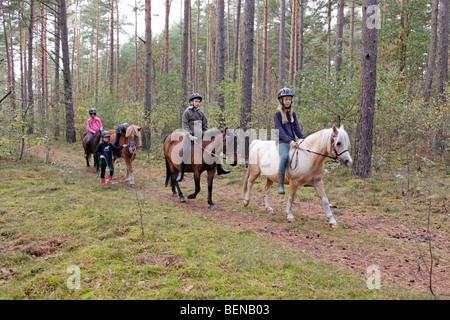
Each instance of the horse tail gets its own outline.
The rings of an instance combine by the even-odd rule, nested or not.
[[[165,157],[166,169],[166,174],[165,187],[167,187],[169,182],[170,180],[171,182],[171,173],[169,165],[167,158],[168,157]]]

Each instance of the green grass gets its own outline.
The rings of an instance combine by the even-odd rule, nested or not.
[[[340,268],[328,262],[317,260],[274,241],[261,237],[254,231],[240,229],[220,223],[205,215],[194,213],[166,203],[158,198],[137,194],[135,190],[116,185],[103,187],[94,177],[55,165],[48,165],[36,158],[28,158],[23,162],[8,162],[0,159],[0,265],[0,297],[6,299],[396,299],[421,299],[429,296],[393,287],[372,291],[366,287],[365,276],[353,271]],[[73,274],[66,272],[72,264],[80,267],[80,286],[78,290],[68,288],[67,282]],[[30,247],[48,251],[40,256],[30,255]],[[143,216],[143,231],[140,222],[140,211]]]

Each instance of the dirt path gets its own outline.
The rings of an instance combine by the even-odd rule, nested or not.
[[[339,226],[336,230],[329,229],[321,203],[295,202],[292,210],[297,220],[294,224],[286,222],[284,210],[286,198],[271,193],[271,204],[276,213],[266,213],[264,207],[262,192],[253,191],[249,207],[243,209],[241,190],[231,187],[221,186],[215,183],[213,191],[213,199],[218,207],[215,211],[209,209],[206,200],[206,186],[202,178],[202,190],[196,199],[183,204],[173,197],[169,188],[164,188],[165,175],[150,168],[135,167],[134,172],[138,191],[143,194],[161,199],[171,205],[180,207],[194,213],[210,216],[214,219],[245,230],[252,230],[263,237],[267,237],[328,263],[335,263],[343,267],[353,269],[365,275],[369,266],[376,265],[380,271],[382,286],[399,285],[408,288],[428,292],[430,277],[428,271],[430,261],[428,249],[428,236],[425,226],[414,226],[401,221],[370,212],[361,213],[343,208],[338,209],[344,214],[336,216]],[[432,275],[433,287],[434,292],[444,298],[450,298],[450,236],[444,232],[435,232],[432,239],[433,254],[435,258]],[[90,175],[96,175],[95,169],[85,167],[85,161],[80,152],[53,149],[50,154],[50,161],[73,166],[75,169]],[[193,180],[188,173],[181,186],[186,197],[193,188]],[[32,154],[45,158],[45,151],[43,147],[32,147]],[[117,180],[126,186],[121,175]],[[139,186],[139,180],[145,181]]]

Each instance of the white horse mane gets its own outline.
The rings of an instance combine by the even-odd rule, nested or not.
[[[139,132],[139,127],[134,125],[130,125],[127,129],[126,131],[126,135],[124,136],[128,137],[132,136],[136,136],[140,138],[141,138],[140,131]]]

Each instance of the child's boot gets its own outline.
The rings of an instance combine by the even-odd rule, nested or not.
[[[106,183],[105,179],[101,179],[101,184],[103,185],[107,184]]]
[[[109,183],[114,184],[115,182],[113,180],[113,176],[110,175],[109,178]]]

